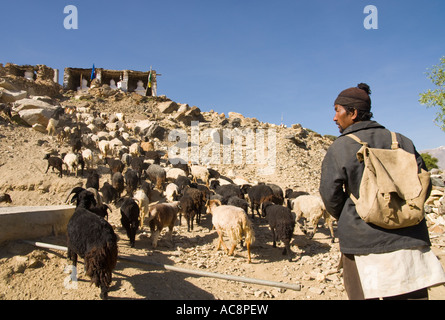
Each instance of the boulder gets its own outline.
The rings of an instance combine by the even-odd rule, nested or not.
[[[46,128],[48,124],[49,119],[53,116],[54,112],[55,111],[51,111],[44,109],[26,109],[18,112],[19,115],[21,119],[27,123],[28,125],[33,126],[36,124],[38,124]]]
[[[35,99],[25,98],[27,99],[22,99],[15,102],[14,105],[13,109],[16,113],[17,112],[28,109],[44,109],[50,111],[55,111],[58,107],[51,104],[45,101],[39,100],[40,99]]]
[[[9,80],[2,78],[4,79],[0,79],[0,87],[11,91],[17,91],[17,89]]]
[[[17,112],[22,120],[26,122],[28,125],[32,126],[36,124],[40,124],[46,128],[47,125],[50,118],[53,117],[56,112],[59,111],[60,107],[52,105],[46,102],[40,100],[30,99],[22,99],[14,103],[13,111]]]
[[[228,112],[228,117],[233,119],[237,118],[242,119],[244,119],[244,116],[242,114],[235,112]]]
[[[27,97],[27,91],[22,90],[20,91],[12,91],[4,88],[0,90],[2,93],[0,102],[15,102],[15,101],[23,99]]]
[[[199,121],[203,122],[204,118],[199,108],[195,106],[194,106],[190,108],[187,104],[185,105],[181,105],[176,114],[174,115],[174,119],[183,123],[188,126],[190,126],[192,121]]]
[[[173,101],[167,101],[159,103],[156,106],[161,113],[168,114],[172,113],[177,111],[179,107],[177,103]]]
[[[163,140],[166,138],[167,134],[167,130],[159,125],[159,124],[153,121],[152,122],[145,132],[145,136],[149,138],[158,138],[159,140]]]
[[[142,136],[145,136],[149,138],[157,138],[161,140],[164,140],[167,135],[167,133],[166,129],[160,126],[156,121],[146,120],[142,120],[135,124],[134,128],[134,132]]]

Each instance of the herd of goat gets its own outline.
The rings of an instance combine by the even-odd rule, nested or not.
[[[273,248],[278,240],[284,244],[283,254],[291,260],[292,256],[290,245],[296,224],[306,233],[308,220],[314,228],[310,236],[314,236],[320,218],[324,218],[334,242],[333,221],[326,211],[320,198],[302,191],[283,190],[275,184],[258,183],[253,184],[241,179],[229,179],[213,169],[204,166],[178,162],[172,163],[154,148],[155,144],[140,131],[126,123],[122,115],[108,115],[83,112],[73,112],[67,108],[62,119],[51,119],[47,127],[48,134],[56,136],[60,145],[68,143],[72,151],[65,154],[46,154],[44,158],[48,162],[46,174],[51,167],[60,177],[64,175],[87,176],[85,187],[76,187],[71,190],[66,200],[76,204],[76,208],[68,224],[67,231],[68,258],[75,268],[78,255],[84,260],[86,273],[94,284],[101,289],[101,298],[106,299],[110,284],[112,271],[115,267],[118,255],[117,236],[108,221],[108,214],[113,203],[120,210],[122,226],[126,231],[131,247],[135,245],[137,231],[146,224],[150,227],[152,247],[156,248],[162,229],[168,228],[166,236],[171,244],[174,225],[184,217],[189,231],[193,230],[194,223],[200,224],[202,213],[211,214],[213,227],[218,233],[217,251],[222,245],[227,254],[232,255],[238,243],[247,248],[248,262],[251,262],[251,245],[255,239],[253,224],[256,215],[266,219],[272,232]],[[99,180],[104,178],[104,167],[110,171],[110,179],[100,185]],[[154,191],[162,196],[160,201],[153,201]],[[230,248],[226,246],[223,237],[229,238]]]

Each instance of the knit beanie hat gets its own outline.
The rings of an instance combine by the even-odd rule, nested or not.
[[[334,105],[340,105],[348,107],[352,107],[358,110],[368,111],[369,112],[371,108],[371,101],[370,97],[371,91],[369,86],[365,83],[361,83],[354,87],[345,90],[341,92],[335,101]]]

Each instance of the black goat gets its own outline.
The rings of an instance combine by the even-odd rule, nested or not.
[[[53,172],[55,168],[56,169],[59,171],[59,177],[62,177],[62,173],[63,167],[62,169],[63,164],[63,160],[61,158],[52,156],[50,154],[46,154],[44,158],[42,159],[47,160],[48,160],[48,165],[46,170],[45,172],[46,174],[48,170],[51,166]]]
[[[135,242],[136,233],[140,225],[140,210],[138,205],[136,201],[131,198],[128,197],[124,198],[120,198],[116,203],[117,206],[120,207],[121,219],[121,223],[125,230],[130,241],[130,246],[134,248]]]
[[[284,206],[275,204],[269,201],[265,201],[262,205],[262,216],[268,220],[269,226],[272,232],[273,238],[273,247],[276,248],[276,239],[281,240],[284,244],[283,255],[289,255],[289,261],[291,261],[291,256],[292,252],[290,248],[290,242],[292,238],[295,226],[295,220],[292,214],[291,210]]]
[[[125,185],[124,178],[121,172],[117,172],[113,174],[112,179],[112,186],[116,189],[119,199],[121,196],[121,195],[125,188]]]
[[[193,230],[193,220],[200,210],[200,207],[198,207],[199,203],[195,203],[194,199],[189,195],[184,195],[179,201],[179,224],[181,224],[181,218],[183,213],[186,219],[187,223],[187,231]]]
[[[109,157],[105,158],[105,163],[109,166],[111,173],[111,178],[117,172],[118,172],[122,173],[125,167],[124,163],[121,160],[117,159],[107,158]]]
[[[131,197],[132,197],[134,192],[138,187],[139,183],[139,179],[138,175],[136,171],[130,168],[128,168],[125,173],[124,175],[126,186],[127,195]]]
[[[228,201],[232,196],[236,196],[241,199],[244,199],[244,195],[239,185],[233,184],[226,184],[224,185],[218,186],[215,190],[215,194],[219,194],[223,197],[222,204],[226,206]]]
[[[86,275],[91,278],[91,282],[101,289],[100,297],[107,300],[109,287],[112,279],[112,272],[116,265],[118,253],[117,238],[112,226],[106,221],[89,210],[96,205],[94,194],[82,188],[74,188],[70,194],[75,193],[71,202],[76,201],[76,208],[68,223],[67,230],[67,236],[68,258],[76,268],[78,256],[84,259]]]
[[[233,196],[229,198],[227,202],[227,205],[230,205],[242,208],[246,213],[247,215],[248,209],[248,204],[246,200],[245,199],[241,199],[237,196]]]
[[[97,190],[99,190],[99,175],[96,170],[89,170],[86,183],[86,188],[93,188]]]
[[[108,220],[108,211],[112,211],[112,209],[106,204],[104,203],[100,205],[97,205],[89,209],[90,211],[103,218],[107,220]]]
[[[252,215],[252,219],[256,218],[254,214],[255,208],[259,217],[260,216],[259,210],[263,202],[268,201],[272,201],[274,196],[274,194],[272,188],[266,185],[263,184],[257,185],[251,187],[247,192],[250,204]]]
[[[100,193],[101,191],[103,197],[103,201],[106,203],[110,203],[115,202],[118,198],[118,193],[116,189],[111,185],[107,182],[105,182],[100,190]]]

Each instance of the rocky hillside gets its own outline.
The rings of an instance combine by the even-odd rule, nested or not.
[[[50,169],[46,174],[47,161],[43,159],[45,154],[61,155],[72,150],[64,129],[80,128],[83,134],[82,149],[89,148],[95,153],[94,166],[100,175],[100,184],[110,180],[110,170],[105,164],[96,143],[98,139],[109,140],[115,150],[126,150],[134,143],[139,144],[145,137],[152,142],[161,159],[161,164],[167,166],[167,160],[183,155],[189,163],[199,162],[215,170],[228,179],[243,179],[250,183],[267,182],[274,183],[282,187],[317,194],[322,160],[332,140],[297,124],[288,128],[261,122],[234,112],[225,115],[214,111],[205,112],[194,106],[172,101],[165,97],[143,97],[137,94],[113,90],[105,85],[80,94],[76,92],[63,92],[57,84],[40,83],[28,92],[24,80],[14,76],[2,76],[0,81],[0,105],[0,193],[10,194],[13,203],[0,203],[4,206],[60,205],[65,202],[67,193],[75,186],[85,185],[86,175],[64,172],[61,178]],[[180,299],[263,300],[346,299],[338,266],[339,251],[338,242],[332,243],[327,228],[320,227],[311,241],[296,227],[291,245],[294,255],[293,260],[284,259],[279,248],[273,248],[270,230],[265,219],[255,219],[254,225],[256,240],[252,248],[252,264],[246,262],[246,250],[238,247],[234,256],[228,256],[221,251],[215,251],[216,231],[211,229],[211,219],[205,215],[202,223],[189,233],[185,224],[175,226],[172,245],[163,237],[155,250],[152,246],[148,227],[138,231],[135,248],[130,248],[125,231],[121,226],[119,209],[113,205],[109,220],[119,238],[119,255],[192,269],[300,285],[301,290],[296,291],[181,274],[119,261],[113,276],[110,299]],[[0,299],[98,299],[99,291],[90,285],[80,266],[78,291],[65,287],[66,274],[62,273],[66,264],[64,254],[39,250],[19,242],[12,242],[0,247]],[[428,204],[428,220],[436,254],[442,259],[445,255],[445,245],[443,211],[443,187],[437,186]],[[50,236],[40,241],[65,246],[65,236]],[[431,291],[431,299],[443,299],[445,290],[443,286]],[[55,134],[48,134],[47,128],[49,119],[58,117]]]

